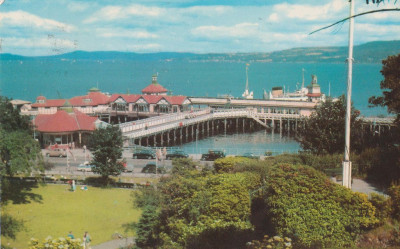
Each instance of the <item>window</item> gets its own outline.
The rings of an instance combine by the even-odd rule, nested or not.
[[[141,112],[149,112],[148,106],[146,105],[139,104],[138,107],[138,111]]]
[[[169,109],[167,105],[160,105],[159,108],[159,112],[162,113],[168,113],[169,111]]]

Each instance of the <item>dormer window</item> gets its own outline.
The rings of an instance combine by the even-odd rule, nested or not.
[[[38,99],[38,103],[43,104],[45,103],[45,99]]]
[[[86,98],[82,100],[84,101],[82,102],[87,103],[91,102],[91,99],[90,98]]]

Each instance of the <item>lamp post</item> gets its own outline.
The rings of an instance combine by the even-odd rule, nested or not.
[[[349,23],[349,32],[348,55],[348,60],[347,58],[348,66],[348,70],[347,93],[347,99],[345,126],[345,144],[344,159],[342,163],[343,167],[343,176],[342,185],[346,187],[351,189],[351,169],[352,167],[350,159],[350,136],[351,102],[352,80],[352,74],[353,52],[353,45],[354,23],[354,18],[350,18]],[[354,0],[350,0],[350,17],[354,16]]]

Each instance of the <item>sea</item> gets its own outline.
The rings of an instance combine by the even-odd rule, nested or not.
[[[98,87],[102,92],[115,93],[138,93],[151,82],[153,74],[158,74],[158,82],[170,91],[174,95],[197,96],[207,96],[214,97],[228,95],[239,98],[245,89],[246,79],[246,62],[206,61],[196,61],[190,62],[178,60],[148,61],[122,60],[82,60],[64,59],[56,60],[36,59],[34,60],[0,60],[0,94],[9,98],[26,100],[34,102],[37,96],[42,95],[49,99],[66,98],[86,94],[91,87]],[[254,98],[262,98],[264,91],[270,91],[272,87],[281,86],[287,91],[294,91],[302,86],[304,68],[304,82],[306,87],[311,81],[311,75],[316,75],[322,92],[333,97],[337,97],[347,92],[347,63],[271,63],[255,62],[248,65],[248,75],[249,89],[254,92]],[[388,114],[385,108],[377,107],[372,108],[368,107],[368,97],[381,94],[380,82],[383,78],[380,72],[382,64],[360,64],[354,63],[353,69],[352,100],[355,108],[360,110],[362,116],[384,116]],[[263,150],[269,146],[291,150],[300,149],[299,145],[291,138],[281,139],[273,139],[271,134],[261,133],[257,135],[264,137],[263,141],[248,139],[250,136],[225,135],[226,139],[220,137],[208,138],[201,142],[183,145],[187,151],[197,147],[208,148],[221,147],[234,150],[231,144],[240,144],[241,148],[249,148],[256,144],[257,149]],[[245,150],[236,150],[238,155]],[[243,145],[240,141],[247,141]]]

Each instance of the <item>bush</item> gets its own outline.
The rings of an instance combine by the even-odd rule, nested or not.
[[[392,185],[388,190],[388,194],[391,198],[390,202],[391,204],[391,210],[392,210],[391,214],[393,218],[399,221],[400,221],[400,185]]]
[[[376,210],[376,216],[382,224],[389,216],[390,216],[391,212],[390,200],[384,196],[379,194],[373,193],[371,193],[370,200],[370,201],[375,208]]]
[[[272,233],[293,238],[295,247],[316,248],[322,248],[330,246],[342,247],[352,245],[357,235],[363,231],[375,225],[378,221],[375,217],[375,208],[368,200],[366,195],[359,193],[354,193],[350,190],[333,183],[321,173],[310,167],[304,166],[280,165],[272,167],[268,176],[266,183],[266,188],[264,194],[264,199],[267,210],[266,220]]]
[[[222,158],[215,160],[214,165],[215,171],[218,173],[227,173],[232,172],[235,165],[240,164],[242,165],[249,162],[254,161],[250,159],[242,157],[225,157],[227,158]]]
[[[279,237],[281,236],[276,236],[270,237],[267,235],[265,235],[262,240],[263,241],[253,240],[254,241],[248,243],[247,246],[248,249],[275,249],[291,249],[292,247],[291,239],[287,237],[283,238]]]
[[[29,244],[29,249],[38,249],[57,248],[80,249],[84,248],[80,239],[60,238],[56,239],[52,239],[52,237],[49,237],[47,238],[41,242],[40,243],[38,239],[32,238]]]

